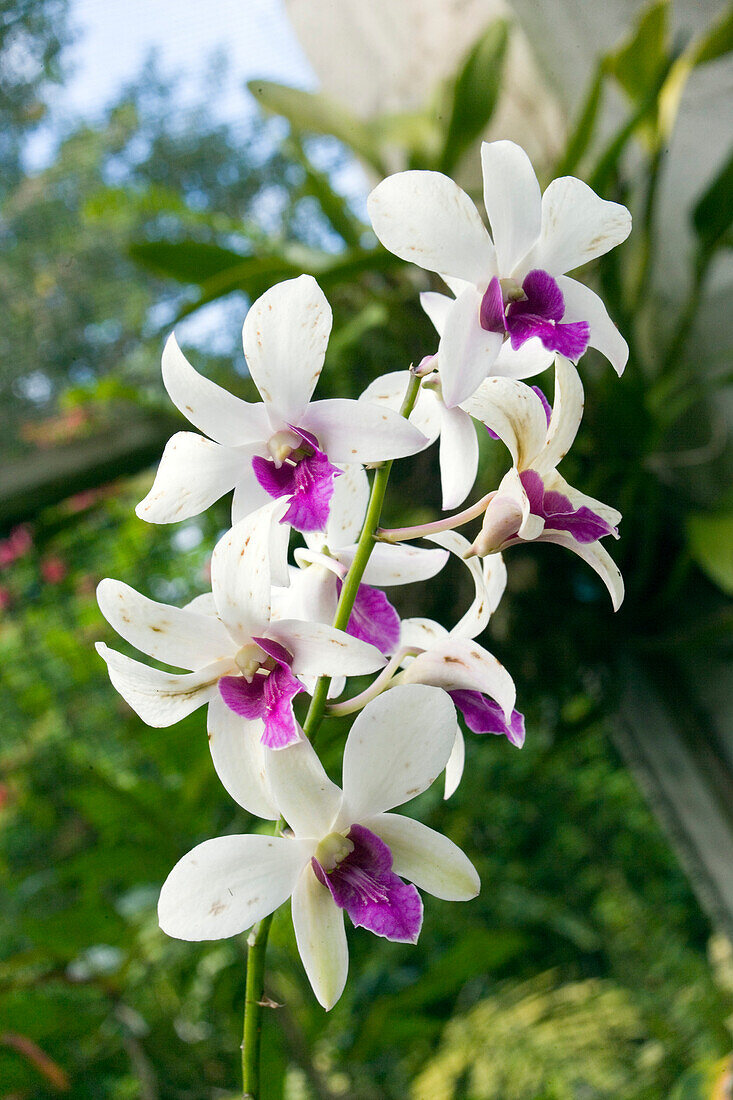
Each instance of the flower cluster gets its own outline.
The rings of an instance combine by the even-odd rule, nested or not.
[[[212,552],[211,591],[181,608],[155,602],[119,581],[102,580],[97,594],[103,615],[126,642],[172,671],[162,670],[98,644],[113,684],[138,715],[151,726],[169,726],[205,704],[213,767],[231,797],[254,816],[277,823],[274,832],[210,838],[179,861],[162,888],[159,907],[160,926],[171,936],[194,941],[236,935],[267,917],[290,897],[299,954],[319,1002],[330,1009],[345,988],[348,960],[343,911],[354,924],[394,941],[416,942],[424,916],[419,889],[444,899],[469,900],[479,892],[479,879],[469,859],[450,840],[412,818],[389,812],[426,790],[444,772],[446,798],[460,785],[466,746],[457,713],[471,733],[501,735],[520,748],[526,735],[511,675],[478,640],[504,593],[507,571],[501,553],[522,541],[551,541],[571,549],[601,575],[617,608],[623,596],[622,580],[601,539],[616,535],[620,513],[570,486],[557,470],[580,428],[584,390],[575,364],[589,345],[599,349],[621,374],[628,352],[597,295],[564,273],[623,242],[631,227],[626,208],[601,199],[577,178],[556,179],[542,195],[525,152],[509,141],[483,144],[484,199],[492,237],[466,194],[439,172],[409,171],[387,178],[369,197],[374,232],[390,251],[439,275],[453,296],[425,292],[421,302],[439,334],[438,348],[415,368],[382,376],[355,399],[313,400],[331,332],[331,310],[317,282],[307,275],[278,284],[253,303],[243,324],[244,353],[261,402],[243,402],[196,372],[170,336],[163,354],[163,380],[172,401],[197,430],[178,432],[165,448],[152,488],[136,510],[143,520],[164,524],[195,516],[233,489],[232,524]],[[487,433],[508,451],[509,466],[499,485],[460,513],[421,527],[381,532],[377,523],[391,463],[438,441],[444,510],[460,506],[477,480],[480,432]],[[452,555],[468,568],[475,591],[472,605],[450,629],[423,617],[401,620],[384,589],[437,577]],[[325,714],[356,715],[344,746],[342,788],[329,779],[311,742]],[[554,366],[554,399],[524,381]],[[367,689],[349,697],[347,678],[375,674]],[[456,528],[481,518],[481,528],[471,542]],[[311,696],[306,719],[296,698]],[[376,467],[371,491],[365,467]]]

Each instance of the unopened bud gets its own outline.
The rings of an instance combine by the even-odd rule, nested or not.
[[[493,497],[485,512],[481,530],[471,547],[470,556],[483,556],[498,551],[508,539],[516,535],[522,521],[522,511],[515,498],[505,495]]]

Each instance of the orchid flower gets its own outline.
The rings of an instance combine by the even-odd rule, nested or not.
[[[278,595],[278,613],[312,621],[329,622],[333,621],[343,581],[354,558],[357,539],[364,521],[368,497],[368,481],[362,467],[348,466],[336,484],[328,523],[322,535],[306,533],[307,548],[295,549],[294,556],[300,568],[291,572],[290,586]],[[399,615],[380,588],[425,580],[434,576],[444,567],[448,557],[447,550],[378,543],[374,546],[355,599],[346,632],[375,646],[384,654],[392,654],[399,644],[400,624]]]
[[[622,517],[618,511],[573,489],[555,469],[571,446],[579,426],[583,409],[583,387],[576,369],[565,357],[557,355],[554,408],[534,389],[517,380],[498,378],[488,378],[464,405],[475,418],[482,421],[510,450],[514,466],[504,477],[485,511],[482,528],[471,549],[472,554],[486,555],[523,541],[548,541],[567,547],[588,562],[606,584],[616,611],[623,599],[623,584],[619,570],[598,540],[608,535],[619,536],[616,527]]]
[[[413,454],[427,444],[415,427],[391,411],[346,399],[310,401],[324,362],[332,320],[331,308],[313,277],[305,275],[274,286],[252,304],[243,326],[244,352],[251,375],[264,401],[248,404],[197,373],[183,355],[171,334],[163,352],[163,381],[173,402],[186,417],[209,438],[189,432],[178,432],[166,445],[153,486],[136,510],[140,518],[159,524],[195,516],[233,488],[232,522],[236,523],[272,499],[286,498],[288,507],[281,521],[301,531],[322,530],[327,522],[334,481],[341,473],[338,464],[378,462]]]
[[[208,726],[212,758],[222,783],[236,799],[260,817],[276,817],[262,782],[263,746],[280,749],[301,737],[293,712],[292,699],[305,688],[297,676],[354,675],[376,671],[385,660],[373,646],[322,623],[271,619],[270,528],[281,506],[268,506],[235,526],[216,544],[211,565],[212,593],[181,609],[152,601],[120,582],[106,578],[98,587],[98,601],[105,618],[126,641],[156,660],[191,671],[185,674],[164,672],[132,659],[100,643],[96,647],[106,663],[113,685],[145,723],[157,727],[172,725],[205,703],[209,703]]]
[[[542,195],[527,154],[511,141],[482,143],[483,199],[492,229],[492,241],[471,199],[448,176],[432,171],[409,171],[392,175],[381,182],[369,197],[368,208],[374,230],[381,243],[397,256],[439,274],[456,296],[455,300],[428,292],[421,301],[440,334],[438,357],[444,402],[451,409],[471,396],[490,372],[525,378],[540,372],[548,363],[548,353],[559,352],[576,361],[589,344],[605,354],[620,375],[628,356],[628,347],[613,324],[599,296],[564,274],[602,255],[626,239],[632,224],[625,206],[600,199],[585,183],[571,176],[554,180]]]
[[[158,910],[161,929],[173,937],[194,941],[225,938],[242,932],[292,898],[292,916],[298,950],[318,1001],[328,1010],[339,1000],[347,978],[348,952],[342,909],[348,913],[354,925],[396,942],[417,942],[423,914],[418,888],[447,900],[469,900],[479,893],[479,878],[469,859],[451,841],[416,820],[387,812],[428,788],[444,768],[452,747],[453,707],[447,695],[437,688],[412,685],[393,690],[370,703],[355,720],[346,742],[343,759],[343,792],[329,780],[309,741],[268,756],[267,773],[273,800],[291,829],[284,836],[230,835],[203,842],[177,863],[162,888]]]
[[[422,683],[441,687],[448,692],[470,730],[478,734],[505,735],[513,745],[521,748],[525,738],[524,717],[515,707],[516,690],[511,676],[495,657],[474,640],[486,628],[504,593],[507,576],[501,554],[490,555],[480,566],[477,557],[465,559],[470,547],[468,540],[454,530],[430,536],[464,561],[471,573],[475,588],[474,598],[467,612],[450,630],[427,618],[403,619],[400,639],[401,651],[408,654],[402,662],[404,670],[394,677],[392,684]],[[456,726],[454,745],[446,770],[444,798],[448,798],[456,789],[463,773],[465,746],[461,728]]]

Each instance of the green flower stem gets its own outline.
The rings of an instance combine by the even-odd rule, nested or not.
[[[260,1100],[260,1058],[265,959],[265,955],[270,926],[274,914],[269,914],[253,928],[248,939],[248,947],[242,1053],[243,1100]]]
[[[337,629],[346,630],[361,581],[376,541],[383,503],[392,466],[392,459],[378,468],[375,473],[368,509],[352,563],[344,580],[332,626]],[[331,677],[321,677],[317,682],[303,727],[306,736],[313,741],[323,719]],[[420,376],[411,371],[407,388],[400,410],[401,416],[408,418],[414,407],[420,387]]]
[[[273,914],[269,914],[253,928],[248,938],[248,947],[242,1052],[243,1100],[260,1100],[260,1054],[266,947]],[[352,564],[345,578],[333,624],[335,628],[344,630],[348,624],[361,580],[373,548],[392,464],[390,460],[376,470],[368,510]],[[330,683],[330,677],[320,677],[316,684],[303,728],[305,734],[312,742],[322,722]],[[401,415],[408,419],[416,401],[421,378],[412,372],[400,411]],[[277,823],[276,834],[285,826],[282,819]]]

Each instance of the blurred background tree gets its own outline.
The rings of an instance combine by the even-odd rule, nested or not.
[[[683,211],[689,230],[683,297],[670,306],[659,212],[671,139],[688,80],[723,64],[732,44],[729,12],[684,39],[672,33],[668,4],[612,12],[626,29],[588,69],[587,91],[571,110],[550,95],[514,18],[484,18],[478,30],[456,32],[454,54],[423,101],[354,103],[257,79],[250,88],[260,106],[233,128],[211,110],[227,70],[220,58],[202,72],[195,107],[153,58],[96,118],[67,120],[44,167],[24,174],[24,150],[67,66],[70,20],[66,4],[5,4],[0,45],[3,111],[0,282],[6,307],[0,339],[0,397],[7,425],[0,490],[0,647],[3,699],[0,865],[12,887],[0,897],[0,1097],[180,1100],[234,1096],[244,972],[240,941],[195,946],[166,940],[156,927],[155,904],[160,883],[180,854],[205,837],[252,827],[218,786],[198,717],[165,731],[145,728],[114,694],[91,644],[106,633],[93,596],[100,576],[116,576],[158,599],[183,601],[206,589],[210,547],[227,521],[226,505],[174,529],[145,526],[131,511],[150,483],[149,466],[177,425],[158,380],[161,338],[173,325],[196,341],[195,366],[245,397],[254,397],[237,338],[247,302],[280,279],[310,270],[333,302],[335,322],[322,394],[353,394],[374,377],[434,351],[435,335],[416,301],[423,276],[378,248],[364,217],[365,180],[406,165],[456,173],[475,191],[480,136],[515,136],[529,102],[540,103],[527,138],[546,179],[568,171],[634,208],[633,240],[591,272],[633,350],[622,381],[589,353],[583,361],[588,410],[568,478],[626,512],[618,557],[630,587],[626,606],[614,619],[592,573],[553,547],[516,550],[509,561],[510,590],[486,641],[515,675],[529,730],[525,749],[473,740],[466,782],[449,804],[430,791],[419,808],[477,857],[484,891],[470,907],[431,902],[419,952],[353,934],[352,977],[345,997],[328,1016],[314,1003],[294,953],[288,914],[277,915],[272,942],[272,997],[285,1004],[268,1019],[266,1076],[270,1097],[551,1099],[709,1097],[723,1077],[733,1010],[730,833],[732,749],[725,737],[726,698],[717,671],[730,650],[731,504],[721,395],[730,373],[720,323],[706,344],[730,232],[730,163],[723,160]],[[438,512],[433,453],[397,467],[390,509],[399,519],[419,484],[425,520]],[[716,935],[616,748],[619,744],[665,809],[696,887],[718,927]],[[457,567],[445,586],[419,594],[421,613],[452,621],[467,595]],[[482,480],[501,475],[502,451],[482,440]],[[419,597],[406,591],[399,609],[414,613]],[[334,744],[344,731],[332,720],[324,730]],[[290,2],[296,27],[304,5]]]

